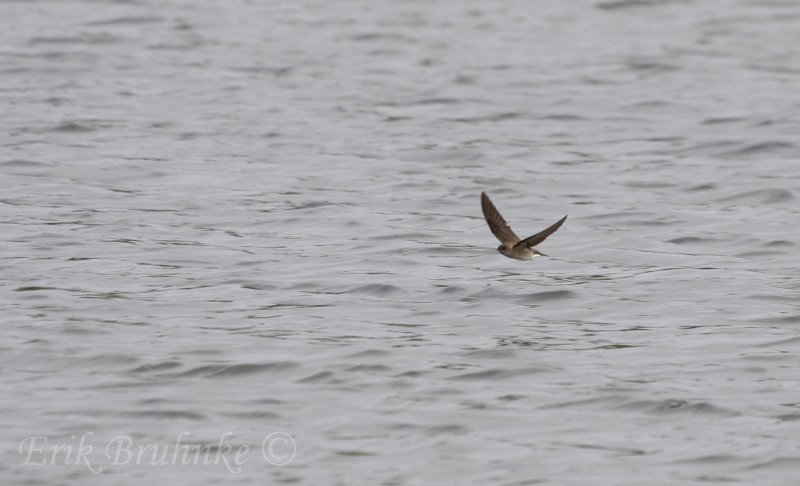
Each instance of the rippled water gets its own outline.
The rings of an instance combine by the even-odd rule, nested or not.
[[[780,1],[378,2],[108,1],[3,1],[0,18],[2,239],[1,474],[3,484],[609,484],[794,484],[800,462],[800,282],[798,209],[800,108],[800,4]],[[518,233],[531,234],[569,213],[567,223],[540,248],[551,257],[522,262],[503,258],[481,215],[478,195],[485,189]],[[153,463],[152,455],[124,456],[149,445],[169,454],[186,443],[225,458],[214,464]],[[226,447],[245,451],[237,463]]]

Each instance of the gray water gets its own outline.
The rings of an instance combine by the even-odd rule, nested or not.
[[[1,484],[618,485],[732,484],[792,485],[800,472],[800,263],[799,258],[800,4],[792,1],[313,1],[134,0],[113,2],[40,0],[0,2],[0,173],[2,314],[0,366]],[[524,262],[503,258],[480,213],[479,193],[486,190],[520,236],[528,236],[569,213],[566,224],[538,248],[551,256]]]

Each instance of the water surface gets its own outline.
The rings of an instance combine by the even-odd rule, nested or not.
[[[2,464],[0,474],[6,484],[555,484],[794,484],[800,458],[798,183],[800,53],[796,30],[800,7],[791,2],[610,1],[550,2],[348,2],[70,1],[3,2],[0,173],[2,316]],[[486,190],[518,233],[532,234],[569,213],[567,223],[540,248],[551,257],[523,263],[501,257],[480,213],[479,193]],[[248,448],[240,464],[164,464],[109,454],[121,439],[171,452],[183,443],[235,460],[223,447]],[[91,453],[76,453],[83,438]]]

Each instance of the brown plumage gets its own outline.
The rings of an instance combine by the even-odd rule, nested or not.
[[[483,213],[491,231],[501,243],[497,250],[502,254],[508,257],[523,260],[529,260],[537,256],[544,254],[533,248],[535,246],[541,243],[553,233],[560,228],[567,218],[567,215],[549,227],[540,232],[521,240],[511,229],[505,220],[493,204],[486,193],[482,191],[481,198],[481,205]]]

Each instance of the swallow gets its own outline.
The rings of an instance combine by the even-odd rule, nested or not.
[[[503,217],[493,204],[486,193],[482,191],[481,198],[481,204],[483,213],[491,231],[502,244],[496,249],[503,255],[507,257],[522,260],[530,260],[538,256],[548,256],[533,247],[541,243],[553,233],[560,228],[567,218],[566,216],[542,231],[522,240],[513,232]]]

